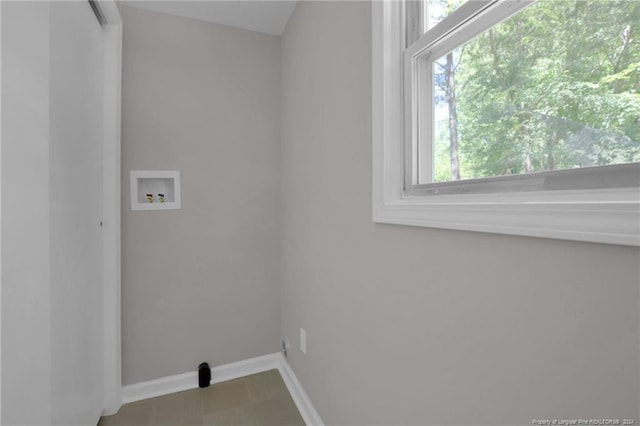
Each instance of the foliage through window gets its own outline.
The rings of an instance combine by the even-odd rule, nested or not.
[[[640,2],[604,0],[540,0],[457,45],[438,40],[418,54],[418,85],[430,85],[426,89],[431,105],[417,111],[415,116],[427,123],[415,145],[417,159],[414,184],[421,184],[640,162]],[[465,2],[460,0],[425,0],[424,16],[435,28]]]

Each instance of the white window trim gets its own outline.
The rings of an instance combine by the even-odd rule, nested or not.
[[[640,246],[640,192],[637,187],[593,190],[543,191],[522,193],[421,196],[405,193],[404,170],[403,63],[404,29],[400,24],[403,20],[403,2],[394,0],[372,1],[372,167],[372,214],[373,222],[537,237],[636,246]]]

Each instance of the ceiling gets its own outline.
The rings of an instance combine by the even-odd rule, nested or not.
[[[297,4],[296,0],[283,0],[275,1],[269,0],[247,1],[243,0],[227,1],[210,0],[206,1],[184,1],[123,1],[126,5],[145,9],[229,26],[279,36],[283,34],[285,27]]]

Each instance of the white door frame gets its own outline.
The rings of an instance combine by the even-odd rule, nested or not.
[[[103,45],[104,49],[103,78],[104,89],[103,142],[103,243],[104,316],[104,405],[103,415],[115,414],[122,405],[121,385],[121,95],[122,55],[122,22],[117,6],[113,0],[99,0],[106,21],[103,25],[104,35]]]
[[[2,327],[1,322],[2,313],[1,315],[2,298],[1,296],[2,282],[1,278],[2,274],[2,254],[0,249],[0,426],[2,423],[2,395],[1,391],[2,375],[2,365],[1,356],[2,352],[1,343],[2,339],[1,334]],[[2,40],[2,5],[0,2],[0,98],[1,100],[2,86],[1,82],[2,80],[2,56],[1,52]],[[0,160],[2,155],[2,138],[1,134],[2,124],[2,102],[0,102]],[[0,242],[2,241],[2,237],[1,228],[2,218],[0,213]],[[0,212],[2,211],[2,199],[1,188],[0,191]],[[0,177],[1,175],[1,167],[0,169]]]

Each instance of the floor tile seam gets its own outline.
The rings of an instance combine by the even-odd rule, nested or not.
[[[251,404],[254,404],[261,401],[262,400],[254,395],[253,394],[249,388],[249,384],[247,380],[247,386],[249,398]],[[258,393],[260,392],[256,392],[254,393]],[[254,387],[255,389],[255,384]],[[265,393],[267,392],[262,392]]]
[[[253,420],[255,425],[257,425],[259,424],[259,420],[256,412],[253,406],[253,404],[249,404],[249,408],[251,412],[251,416]]]
[[[247,404],[232,403],[231,405],[221,407],[213,411],[205,412],[205,407],[206,403],[204,397],[201,400],[201,413],[203,417],[209,415],[217,413],[223,411],[236,408]],[[223,382],[219,382],[212,386],[234,382],[242,382],[245,392],[246,400],[250,405],[250,399],[248,389],[246,385],[246,381],[244,377],[238,378]]]
[[[248,402],[250,407],[252,405],[251,392],[250,392],[246,377],[250,377],[248,376],[242,378],[247,397]]]

